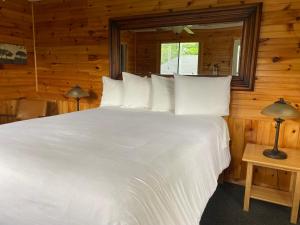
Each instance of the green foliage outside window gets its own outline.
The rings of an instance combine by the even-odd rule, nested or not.
[[[161,63],[163,64],[172,59],[177,58],[178,58],[179,44],[180,44],[180,54],[181,56],[190,55],[198,55],[199,53],[199,43],[197,42],[186,42],[188,43],[165,43],[161,44]]]

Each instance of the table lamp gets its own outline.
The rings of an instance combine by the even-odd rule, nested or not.
[[[81,110],[80,109],[80,99],[84,97],[88,97],[89,95],[89,93],[84,91],[80,86],[76,85],[76,86],[72,88],[67,92],[66,96],[72,98],[76,98],[77,104],[77,111]]]
[[[280,127],[281,123],[286,119],[295,119],[300,117],[300,113],[297,109],[290,105],[282,98],[278,99],[280,100],[264,108],[261,113],[264,115],[273,117],[276,123],[275,128],[276,128],[276,132],[275,141],[273,149],[266,149],[263,153],[265,156],[270,158],[277,159],[286,159],[288,155],[284,152],[278,149],[278,144]]]

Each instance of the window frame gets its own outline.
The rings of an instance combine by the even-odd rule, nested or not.
[[[234,39],[233,45],[233,49],[231,71],[231,75],[234,76],[238,76],[240,68],[241,54],[241,43],[242,43],[241,39]],[[239,70],[236,70],[237,69]]]
[[[161,42],[160,45],[159,58],[160,56],[159,63],[159,70],[161,75],[175,75],[173,74],[162,73],[161,70],[161,58],[162,54],[161,49],[162,51],[162,45],[165,44],[177,44],[179,45],[178,50],[178,56],[177,71],[176,75],[184,75],[197,76],[199,74],[200,56],[201,52],[200,45],[201,47],[201,42],[195,41],[171,41],[173,42],[169,41],[171,42]],[[197,70],[196,74],[181,74],[179,73],[180,69],[180,64],[181,48],[181,44],[184,43],[197,43],[198,45],[198,53],[197,58],[198,56],[197,63]]]

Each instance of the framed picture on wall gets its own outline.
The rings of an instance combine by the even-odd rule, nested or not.
[[[16,45],[10,44],[1,44],[0,42],[0,64],[27,64],[27,51],[25,47],[23,46]]]

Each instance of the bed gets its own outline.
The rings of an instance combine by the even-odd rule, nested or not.
[[[223,118],[215,116],[176,116],[171,113],[163,113],[139,110],[131,110],[114,107],[89,110],[40,119],[29,120],[0,126],[0,224],[7,225],[198,225],[207,202],[216,189],[218,176],[230,163],[228,127]]]

